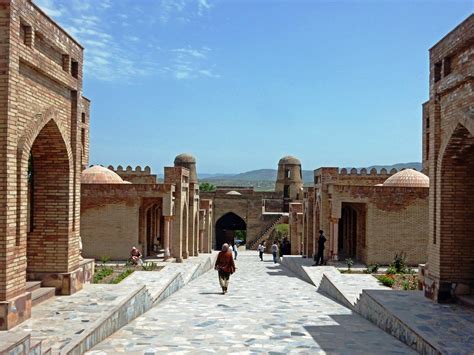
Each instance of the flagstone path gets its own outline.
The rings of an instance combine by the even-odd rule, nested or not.
[[[209,353],[228,354],[278,354],[299,353],[316,354],[321,353],[354,354],[403,354],[414,353],[410,348],[349,309],[318,293],[314,287],[302,281],[278,264],[273,264],[269,255],[266,261],[260,262],[255,252],[240,252],[237,262],[238,271],[231,277],[228,295],[221,295],[216,272],[211,271],[200,277],[93,348],[88,354],[109,354],[123,352],[130,354],[205,354]]]

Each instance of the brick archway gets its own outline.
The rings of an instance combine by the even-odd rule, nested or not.
[[[474,211],[474,181],[472,177],[474,170],[474,137],[468,129],[459,123],[454,130],[444,150],[440,170],[439,211],[440,217],[436,227],[439,238],[440,248],[443,252],[440,256],[440,281],[452,283],[463,283],[468,284],[474,281],[474,219],[472,219],[472,211]]]
[[[27,273],[69,272],[69,238],[72,227],[72,187],[73,179],[71,171],[72,164],[65,141],[55,120],[49,120],[40,131],[32,144],[29,156],[31,159],[28,177],[28,188],[26,221],[27,229]],[[22,175],[26,174],[24,165]]]
[[[246,230],[247,226],[246,222],[241,217],[236,214],[232,212],[228,212],[218,219],[215,226],[216,235],[215,246],[215,250],[221,250],[223,243],[233,244],[235,237],[235,231],[242,230]]]

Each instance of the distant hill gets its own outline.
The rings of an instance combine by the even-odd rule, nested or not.
[[[265,189],[270,188],[270,184],[267,182],[275,183],[277,176],[277,169],[259,169],[237,174],[199,174],[199,180],[209,182],[215,185],[244,186],[265,186]],[[418,162],[413,162],[409,163],[400,163],[392,165],[374,165],[366,168],[369,172],[373,167],[379,171],[383,168],[387,169],[389,171],[393,168],[399,170],[405,168],[413,168],[419,171],[422,169],[422,164]],[[306,183],[313,183],[313,170],[303,170],[303,181]],[[349,167],[347,169],[349,170],[353,167]],[[359,170],[362,168],[356,168]]]

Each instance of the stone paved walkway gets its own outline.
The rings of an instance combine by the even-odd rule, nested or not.
[[[413,353],[408,347],[350,310],[317,293],[314,288],[281,267],[270,262],[259,262],[255,253],[241,252],[237,262],[238,272],[232,276],[228,295],[220,295],[216,272],[211,271],[202,276],[95,347],[89,354],[99,354],[123,352],[139,354],[170,353],[180,354],[229,353],[260,353],[277,354],[300,353],[400,354]]]

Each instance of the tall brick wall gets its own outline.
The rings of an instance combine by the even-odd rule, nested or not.
[[[0,105],[0,128],[1,142],[0,163],[2,167],[0,186],[2,191],[1,204],[4,208],[0,213],[0,258],[6,262],[0,265],[0,300],[6,300],[21,294],[25,288],[26,271],[73,272],[79,265],[80,176],[82,148],[81,139],[81,113],[88,110],[88,103],[82,99],[82,70],[83,48],[29,0],[11,0],[0,3],[0,44],[3,55],[0,63],[3,89],[0,94],[0,98],[6,105]],[[34,157],[32,187],[33,191],[32,217],[34,221],[32,232],[28,234],[28,161],[31,152]],[[88,134],[83,140],[88,150]],[[57,197],[49,192],[57,192]],[[57,218],[51,217],[52,212]]]
[[[81,216],[81,232],[83,247],[83,256],[87,258],[99,259],[104,256],[110,257],[113,260],[127,260],[131,249],[133,245],[139,247],[139,201],[132,203],[127,203],[123,202],[112,203],[84,210]]]
[[[428,228],[428,198],[415,200],[403,209],[391,211],[386,211],[379,209],[376,205],[369,203],[367,206],[367,225],[365,238],[367,247],[365,263],[370,264],[376,263],[386,265],[392,262],[396,253],[405,252],[409,265],[415,265],[426,262],[427,258]]]
[[[428,251],[428,269],[425,280],[425,292],[427,296],[439,301],[452,299],[458,284],[468,284],[474,281],[474,249],[472,219],[473,203],[471,178],[472,170],[472,155],[474,131],[474,114],[472,104],[474,100],[474,15],[471,15],[433,47],[430,51],[430,98],[426,109],[430,128],[428,161],[430,181],[430,196],[429,215],[430,237]]]

